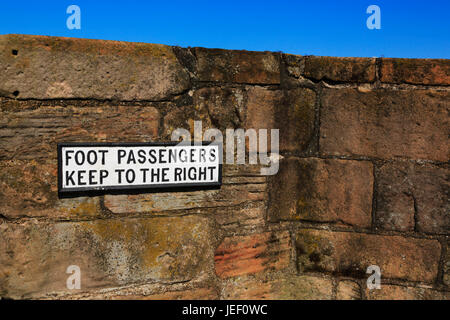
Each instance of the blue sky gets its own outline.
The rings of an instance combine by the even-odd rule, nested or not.
[[[252,0],[204,1],[189,0],[179,1],[99,0],[9,1],[3,0],[0,4],[0,34],[14,33],[146,42],[183,46],[234,49],[281,51],[288,53],[307,55],[385,57],[432,58],[450,58],[450,0],[338,0],[256,1]],[[81,30],[69,30],[66,26],[67,15],[66,10],[71,3],[81,7]],[[369,30],[366,26],[366,21],[369,16],[366,12],[367,7],[374,4],[381,8],[381,30]]]

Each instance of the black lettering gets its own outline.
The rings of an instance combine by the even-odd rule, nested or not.
[[[198,179],[199,181],[203,180],[207,180],[206,179],[207,168],[205,167],[201,167],[199,168]]]
[[[195,180],[196,178],[196,168],[194,167],[190,167],[192,168],[189,168],[188,172],[188,176],[190,180]]]
[[[210,156],[209,158],[211,162],[214,162],[216,159],[216,149],[212,148],[214,149],[210,149]]]
[[[74,152],[73,150],[66,150],[66,154],[65,152],[66,156],[65,155],[66,162],[66,166],[70,165],[69,164],[69,159],[70,159],[72,158],[68,155],[71,153],[75,153]]]
[[[139,159],[138,161],[140,164],[144,164],[146,161],[146,159],[145,150],[142,150],[142,149],[138,151],[138,155]]]
[[[118,152],[118,164],[121,164],[121,159],[125,157],[126,153],[126,151],[122,149],[119,149]]]
[[[105,154],[108,153],[108,150],[99,150],[99,151],[102,155],[102,165],[105,165]]]
[[[133,169],[130,169],[126,171],[126,179],[128,183],[133,183],[135,179],[136,175]]]
[[[177,161],[176,153],[177,155],[175,148],[171,148],[173,149],[169,149],[169,163],[176,163]]]
[[[73,176],[75,172],[76,171],[71,171],[70,175],[69,176],[69,172],[66,171],[66,186],[68,186],[71,184],[69,183],[70,181],[72,185],[75,185],[75,181],[73,180]]]
[[[152,168],[151,171],[151,180],[152,184],[154,182],[159,182],[160,169],[158,168]]]
[[[87,184],[88,183],[84,182],[84,175],[86,172],[85,170],[82,170],[78,171],[78,185],[82,186]]]
[[[201,148],[200,151],[200,158],[201,158],[200,162],[206,162],[206,158],[205,156],[206,150],[203,148]]]
[[[147,173],[149,170],[148,168],[141,168],[140,170],[143,174],[143,183],[146,183],[146,179]]]
[[[181,149],[179,153],[179,158],[182,163],[186,162],[187,160],[187,151],[185,149]]]
[[[104,179],[108,177],[109,173],[107,170],[100,170],[100,184],[103,184]]]
[[[163,168],[162,171],[162,182],[169,182],[169,178],[168,180],[167,175],[169,168]]]
[[[92,185],[96,185],[98,184],[95,180],[94,181],[95,177],[96,170],[89,170],[89,184]]]
[[[151,164],[155,164],[157,160],[156,157],[155,152],[156,154],[156,150],[154,149],[150,149],[149,154],[150,158],[149,161]]]
[[[118,183],[121,184],[122,182],[122,172],[126,171],[123,169],[117,169],[114,171],[118,173]]]
[[[97,160],[97,152],[93,150],[92,150],[87,153],[87,162],[91,165],[92,165],[96,164]],[[92,160],[92,156],[93,154],[94,158]]]
[[[136,164],[136,161],[133,150],[130,150],[129,153],[128,157],[127,164],[134,163],[132,164]]]
[[[166,149],[160,149],[159,152],[159,163],[165,164],[166,162],[167,164],[167,161],[162,159],[164,158],[164,157],[167,151]]]
[[[214,169],[215,171],[216,167],[215,167],[208,167],[208,168],[210,171],[210,180],[213,180]]]
[[[174,176],[174,180],[177,181],[181,181],[181,175],[183,170],[180,168],[175,168]]]
[[[85,156],[84,152],[80,150],[75,153],[75,161],[77,165],[82,165],[85,161]],[[79,161],[80,159],[79,160],[79,155],[83,156],[81,157],[81,161]]]

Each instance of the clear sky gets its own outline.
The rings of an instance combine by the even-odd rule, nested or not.
[[[450,58],[450,0],[301,0],[291,1],[239,0],[206,1],[188,0],[179,1],[161,0],[125,0],[121,1],[111,0],[53,0],[18,0],[12,1],[0,0],[0,34],[14,33],[146,42],[183,46],[234,49],[281,51],[288,53],[307,55],[425,58]],[[366,12],[368,5],[378,5],[381,10],[381,29],[369,30],[365,23],[369,16]],[[71,15],[66,13],[67,7],[73,4],[81,8],[81,30],[68,30],[66,20]]]

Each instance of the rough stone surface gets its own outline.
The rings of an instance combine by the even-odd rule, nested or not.
[[[449,139],[448,135],[449,119],[449,92],[440,92],[431,90],[403,91],[379,90],[364,92],[360,92],[354,89],[325,89],[323,93],[321,114],[320,145],[320,153],[331,155],[366,156],[386,159],[399,157],[404,158],[436,160],[446,162],[449,158]]]
[[[198,80],[203,81],[228,82],[256,84],[280,84],[280,58],[277,54],[269,52],[236,51],[230,50],[195,48],[195,54],[197,58],[198,71]]]
[[[438,234],[448,234],[450,231],[450,209],[449,194],[450,186],[448,169],[424,164],[416,164],[408,162],[402,162],[398,163],[388,163],[382,166],[379,171],[377,199],[377,226],[387,230],[410,231],[415,231]]]
[[[235,278],[227,282],[222,290],[221,298],[228,300],[330,300],[334,297],[332,291],[333,285],[330,278],[304,275],[298,276],[292,275],[272,280],[259,279],[242,277]]]
[[[314,91],[305,88],[301,88],[289,90],[284,94],[278,90],[271,90],[261,87],[254,87],[248,89],[247,111],[245,125],[245,129],[253,129],[257,130],[264,129],[268,129],[268,149],[271,150],[270,129],[279,129],[279,147],[280,151],[295,152],[304,152],[311,148],[314,140],[315,103],[316,95]],[[268,150],[263,148],[258,150],[261,152]]]
[[[337,290],[336,299],[339,300],[357,300],[361,299],[361,289],[358,283],[354,281],[348,280],[343,280],[338,283]]]
[[[143,219],[113,220],[100,220],[89,222],[67,222],[54,224],[40,223],[32,221],[20,225],[7,223],[0,224],[0,254],[2,263],[0,289],[2,296],[11,297],[34,297],[53,292],[66,292],[67,266],[76,265],[81,269],[81,286],[83,291],[101,286],[112,286],[151,281],[186,281],[202,273],[206,269],[212,267],[208,261],[212,261],[212,244],[209,238],[210,226],[207,220],[200,217],[186,216],[182,217]]]
[[[105,195],[105,206],[114,213],[118,214],[133,213],[163,213],[167,211],[171,211],[208,208],[229,207],[237,206],[242,204],[264,200],[266,185],[259,183],[250,183],[246,184],[239,184],[223,185],[221,189],[201,191],[171,192],[149,193],[114,195]]]
[[[383,82],[400,84],[402,83],[430,85],[450,85],[450,61],[446,59],[412,59],[390,58],[383,58],[381,66],[381,81]]]
[[[381,289],[377,289],[371,290],[366,289],[366,295],[369,300],[450,300],[450,292],[443,292],[435,290],[429,288],[411,287],[395,285],[385,285],[381,284]]]
[[[288,84],[292,82],[290,78],[292,78],[297,79],[302,78],[302,77],[304,70],[305,61],[306,57],[304,56],[284,53],[283,56],[283,61],[286,69],[286,73],[289,77],[289,78],[283,77],[284,82],[283,80],[282,84],[284,85]]]
[[[266,88],[257,86],[255,87],[250,87],[247,93],[248,97],[246,115],[245,128],[258,130],[261,129],[277,129],[275,121],[275,115],[279,109],[279,106],[281,102],[282,93],[278,90],[270,90]]]
[[[450,287],[450,241],[447,241],[446,254],[446,255],[444,259],[443,281],[444,285],[445,285],[448,287]]]
[[[304,76],[318,81],[322,80],[336,82],[373,82],[375,79],[375,58],[344,58],[330,57],[310,56],[305,58]]]
[[[101,216],[100,202],[99,197],[81,197],[62,199],[58,199],[57,180],[57,163],[54,161],[44,162],[28,161],[0,161],[0,214],[10,219],[25,217],[42,217],[69,220],[92,218]]]
[[[2,35],[0,39],[0,58],[2,62],[2,71],[0,75],[0,93],[13,97],[42,99],[77,98],[112,99],[123,100],[162,100],[185,91],[189,86],[189,74],[179,63],[171,47],[157,44],[134,43],[67,38],[20,35]],[[17,54],[13,55],[13,50],[17,50]]]
[[[245,102],[246,93],[244,89],[238,88],[227,88],[214,87],[210,88],[204,88],[197,90],[194,94],[194,104],[196,108],[208,110],[208,115],[210,116],[213,127],[219,129],[224,133],[227,128],[240,128],[244,118]]]
[[[220,189],[206,190],[197,190],[178,192],[166,192],[114,195],[105,195],[105,207],[116,214],[137,213],[165,214],[166,211],[196,210],[196,212],[213,210],[214,213],[222,209],[227,211],[220,211],[225,214],[237,209],[245,209],[240,207],[247,205],[256,206],[262,205],[266,197],[266,191],[267,187],[266,178],[259,173],[259,166],[245,165],[225,165],[223,167],[222,179],[223,184]]]
[[[315,117],[316,94],[313,90],[304,88],[299,88],[286,91],[282,102],[275,115],[275,120],[276,126],[280,131],[280,151],[296,153],[304,153],[311,150],[315,151],[314,127]]]
[[[142,142],[155,140],[158,134],[159,120],[159,111],[152,107],[118,106],[97,107],[53,106],[44,106],[36,109],[27,109],[19,111],[8,111],[0,112],[0,156],[0,160],[27,159],[56,159],[57,143],[62,142]]]
[[[281,161],[279,173],[275,176],[270,177],[269,208],[269,217],[272,221],[285,220],[300,220],[335,223],[360,227],[369,227],[371,223],[373,179],[373,168],[371,162],[361,161],[309,158],[288,158]]]
[[[109,297],[108,299],[115,300],[213,300],[218,299],[218,295],[216,291],[212,289],[206,288],[198,288],[200,289],[195,289],[179,291],[171,291],[163,293],[157,294],[138,296],[140,295],[126,295]]]
[[[228,209],[228,208],[222,211],[218,210],[215,212],[213,216],[216,222],[225,232],[230,233],[242,231],[249,232],[254,232],[254,231],[262,228],[267,225],[265,219],[266,208],[265,203],[261,202],[251,206],[248,205],[241,209],[234,209],[236,208]]]
[[[245,236],[226,237],[215,251],[215,267],[216,273],[219,277],[224,278],[247,274],[257,273],[263,271],[278,270],[288,267],[290,258],[290,237],[288,232],[277,233],[265,232],[267,233],[256,234]]]
[[[77,299],[449,299],[449,225],[449,60],[437,60],[312,57],[277,53],[170,47],[162,45],[34,36],[0,35],[0,298]],[[57,142],[134,142],[169,141],[174,128],[188,129],[192,138],[196,120],[202,121],[202,133],[211,128],[224,129],[269,129],[268,150],[260,144],[258,152],[271,152],[270,129],[279,129],[280,171],[274,176],[261,176],[263,165],[223,165],[223,186],[215,189],[124,191],[87,194],[65,199],[57,197]],[[382,274],[382,290],[366,290],[367,266],[380,265]],[[81,267],[81,290],[67,290],[67,269],[71,264]],[[252,151],[246,137],[246,158]]]
[[[171,109],[164,117],[163,124],[164,122],[164,129],[163,138],[170,141],[173,131],[177,129],[184,129],[189,131],[192,141],[194,138],[194,129],[195,121],[201,121],[202,125],[202,139],[203,135],[207,129],[214,128],[209,112],[205,104],[196,104],[194,105],[190,105],[184,106],[177,108]],[[229,114],[228,110],[223,112],[228,114]]]
[[[350,232],[334,232],[323,230],[304,229],[298,232],[296,239],[297,259],[299,271],[323,271],[364,278],[366,277],[366,269],[371,265],[380,266],[382,278],[395,278],[432,283],[436,280],[441,250],[441,246],[437,240],[407,238],[400,236],[387,236],[366,234]]]

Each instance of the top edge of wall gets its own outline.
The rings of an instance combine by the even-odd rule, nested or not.
[[[141,100],[150,101],[162,101],[183,93],[191,87],[192,81],[265,85],[279,85],[281,81],[281,70],[283,65],[289,68],[297,68],[300,76],[317,81],[326,80],[356,83],[370,83],[378,80],[382,82],[395,84],[450,85],[450,59],[365,58],[285,55],[279,52],[214,49],[197,47],[186,48],[150,43],[12,34],[0,35],[0,62],[2,70],[0,74],[0,95],[20,99],[91,99],[131,101]]]
[[[196,49],[223,52],[236,52],[259,53],[263,53],[282,54],[291,56],[306,57],[330,58],[337,59],[371,59],[394,60],[430,61],[443,62],[450,61],[450,59],[438,58],[413,58],[391,57],[370,57],[336,56],[305,54],[304,55],[294,54],[287,52],[265,50],[261,51],[241,49],[232,49],[199,47],[195,46],[182,47],[174,45],[170,45],[144,42],[139,41],[135,42],[131,41],[95,39],[91,38],[82,38],[55,36],[20,34],[0,34],[0,42],[5,42],[21,44],[36,45],[44,45],[49,47],[53,50],[63,49],[69,47],[73,49],[84,50],[90,50],[92,47],[105,46],[110,49],[119,51],[116,53],[120,54],[120,47],[146,46],[149,47],[153,46],[158,47],[177,48]]]

